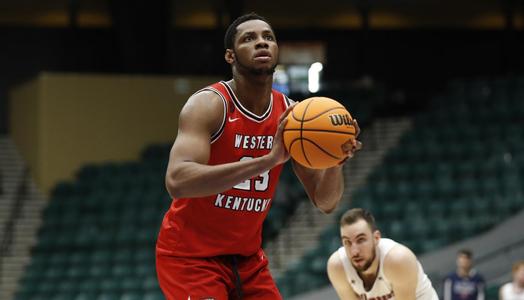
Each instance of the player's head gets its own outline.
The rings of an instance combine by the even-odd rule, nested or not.
[[[512,271],[513,281],[521,287],[524,287],[524,260],[520,260],[520,261],[515,262],[512,267]]]
[[[381,236],[380,232],[377,228],[373,215],[369,212],[360,208],[349,209],[341,218],[340,223],[340,230],[342,242],[348,256],[354,268],[360,272],[366,271],[372,264],[376,257],[376,248],[379,242]]]
[[[250,13],[239,17],[233,21],[226,31],[224,39],[225,53],[225,60],[232,66],[234,73],[235,71],[252,75],[272,75],[275,69],[278,59],[278,47],[273,29],[265,18],[254,13]]]
[[[462,249],[458,251],[457,256],[456,264],[458,269],[463,271],[468,273],[471,269],[473,264],[473,254],[471,250],[467,249]]]

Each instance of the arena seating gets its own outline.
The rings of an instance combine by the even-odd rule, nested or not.
[[[434,98],[430,108],[416,116],[413,129],[404,135],[398,147],[390,151],[383,162],[369,177],[366,185],[354,193],[351,205],[343,208],[362,207],[369,209],[375,216],[383,236],[392,238],[406,245],[418,254],[430,251],[460,240],[468,238],[487,230],[524,207],[524,128],[521,123],[524,112],[524,76],[489,80],[453,80],[442,94]],[[319,285],[328,284],[325,268],[329,255],[341,245],[337,225],[328,229],[322,234],[318,249],[313,249],[277,281],[285,297],[317,288]]]

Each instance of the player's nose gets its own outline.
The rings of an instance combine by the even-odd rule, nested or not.
[[[266,40],[262,37],[258,37],[256,42],[255,47],[256,49],[265,48],[269,48],[269,45]]]

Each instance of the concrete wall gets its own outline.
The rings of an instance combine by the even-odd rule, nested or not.
[[[10,94],[11,120],[12,136],[20,151],[28,163],[36,182],[44,192],[48,193],[57,182],[71,179],[83,164],[110,161],[136,160],[145,145],[153,143],[171,143],[176,136],[179,111],[189,96],[195,91],[219,79],[216,78],[183,78],[152,76],[133,76],[115,75],[42,73],[32,82],[16,87]]]

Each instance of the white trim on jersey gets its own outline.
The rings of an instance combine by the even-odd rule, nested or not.
[[[286,107],[286,108],[293,104],[296,101],[294,101],[287,97],[287,95],[283,94],[285,101],[284,100]]]
[[[231,98],[233,103],[242,114],[247,118],[258,123],[260,123],[266,120],[271,114],[273,106],[273,93],[271,93],[270,103],[268,109],[261,115],[260,116],[255,114],[244,107],[240,101],[239,101],[234,92],[229,85],[225,81],[221,81],[220,84],[222,84],[226,89],[226,90]]]
[[[204,91],[209,91],[213,92],[218,95],[219,95],[223,103],[223,109],[224,107],[222,122],[220,126],[216,132],[211,135],[210,144],[212,144],[220,137],[224,130],[226,121],[227,111],[227,101],[223,95],[216,89],[210,86],[207,87],[199,90],[192,95],[195,95]]]

